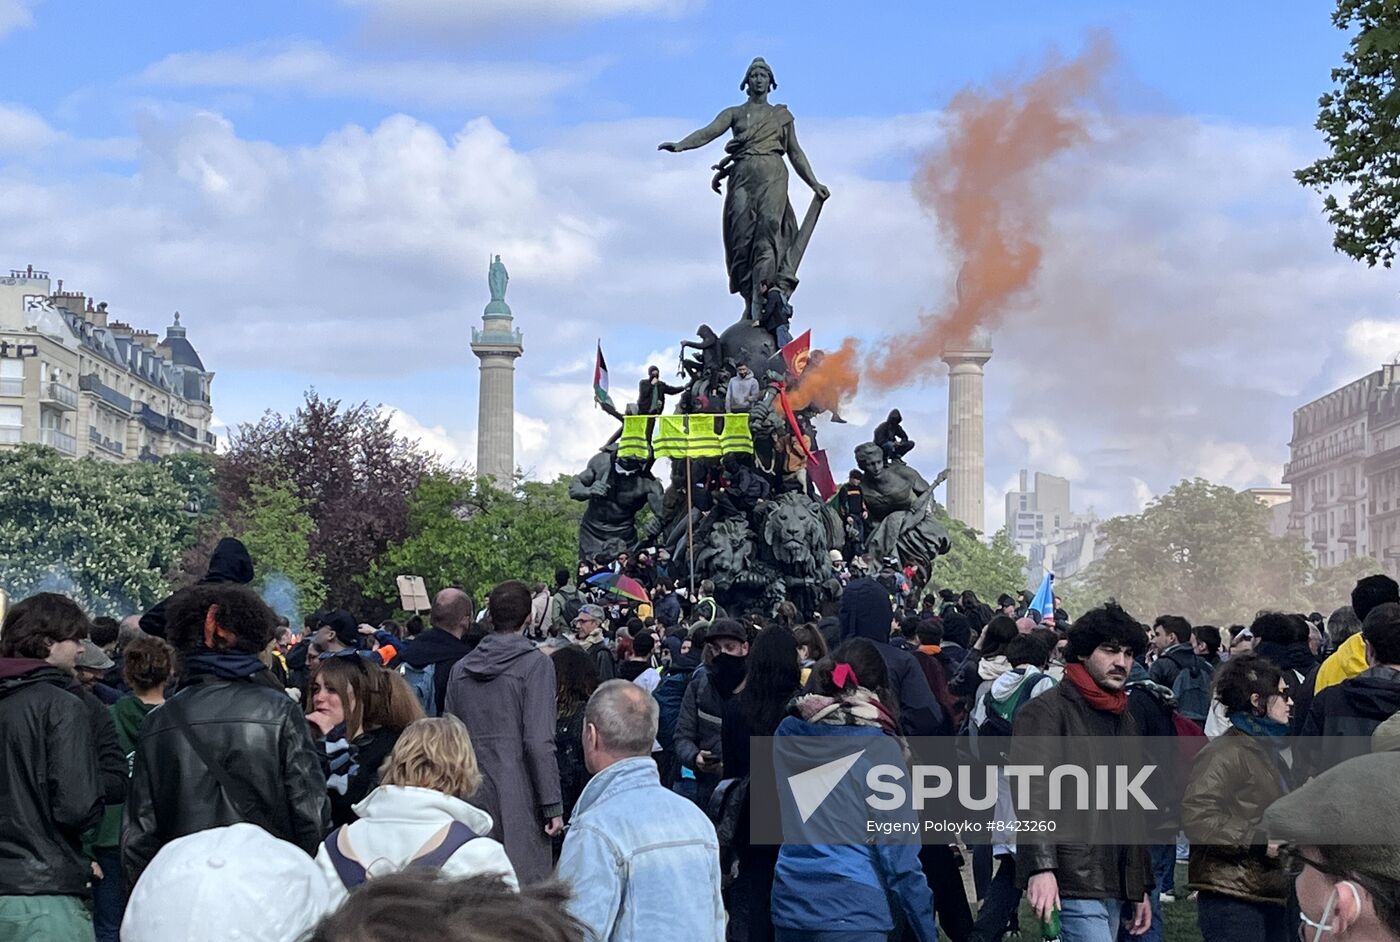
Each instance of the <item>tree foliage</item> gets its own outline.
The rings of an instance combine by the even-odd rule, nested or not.
[[[245,515],[233,534],[242,539],[255,563],[255,587],[278,613],[286,616],[293,625],[299,625],[301,616],[320,607],[325,600],[324,563],[311,549],[311,540],[316,526],[304,504],[285,485],[275,486],[254,482],[251,487],[250,499],[244,503]]]
[[[0,454],[0,584],[15,599],[40,591],[56,591],[71,596],[92,614],[126,615],[141,611],[168,593],[167,571],[173,568],[196,528],[187,508],[192,484],[209,485],[198,463],[164,461],[158,464],[113,465],[89,460],[70,461],[49,448],[24,446]]]
[[[1335,230],[1334,247],[1366,264],[1392,266],[1400,233],[1400,85],[1400,8],[1391,0],[1338,0],[1332,23],[1342,30],[1355,30],[1348,51],[1344,53],[1342,66],[1331,71],[1333,89],[1320,97],[1317,127],[1323,134],[1332,153],[1294,174],[1300,183],[1321,191],[1337,187],[1346,191],[1340,200],[1335,193],[1326,194],[1323,207]]]
[[[1005,528],[998,531],[989,543],[982,542],[977,532],[948,516],[944,508],[938,507],[935,512],[941,525],[949,532],[951,548],[949,553],[938,558],[934,565],[932,580],[938,587],[950,588],[957,592],[971,589],[983,601],[993,604],[1000,593],[1017,593],[1025,584],[1025,561],[1016,551]]]
[[[1089,607],[1112,598],[1144,622],[1164,613],[1180,614],[1195,622],[1248,623],[1261,608],[1297,611],[1308,604],[1303,591],[1311,574],[1311,563],[1300,541],[1292,537],[1277,538],[1270,534],[1270,510],[1254,496],[1198,479],[1183,481],[1150,503],[1143,513],[1112,518],[1101,526],[1108,550],[1082,576],[1068,596],[1076,606]]]
[[[577,533],[584,505],[568,498],[566,477],[550,483],[524,482],[512,493],[495,488],[488,480],[442,471],[424,477],[409,503],[409,537],[391,546],[372,568],[364,583],[366,595],[387,602],[397,601],[396,575],[422,575],[431,594],[447,586],[460,586],[478,599],[495,584],[510,579],[551,582],[555,568],[573,565],[577,551]]]
[[[310,554],[321,562],[328,603],[377,618],[383,607],[362,595],[361,586],[374,560],[389,546],[409,537],[409,501],[423,476],[437,465],[436,459],[422,451],[418,444],[393,433],[385,416],[366,403],[344,407],[340,401],[323,399],[311,390],[304,403],[290,418],[269,411],[257,424],[239,426],[221,463],[218,496],[227,520],[235,521],[245,514],[256,484],[286,488],[315,523],[309,539]]]

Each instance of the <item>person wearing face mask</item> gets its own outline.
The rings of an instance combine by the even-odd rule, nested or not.
[[[1269,806],[1263,817],[1262,830],[1273,846],[1280,846],[1283,865],[1292,878],[1301,919],[1298,935],[1305,942],[1400,942],[1400,817],[1395,810],[1396,781],[1400,781],[1400,753],[1386,752],[1355,757],[1333,767]]]
[[[685,386],[673,386],[661,380],[659,367],[652,365],[648,367],[648,377],[640,381],[637,403],[637,413],[641,415],[661,415],[665,410],[665,396],[679,394],[685,391]]]
[[[1215,694],[1224,707],[1232,727],[1205,747],[1195,761],[1182,804],[1183,825],[1190,844],[1190,887],[1197,892],[1199,926],[1204,942],[1230,942],[1241,939],[1287,942],[1291,935],[1286,916],[1289,880],[1277,853],[1269,848],[1259,829],[1266,809],[1289,791],[1291,775],[1280,754],[1287,743],[1290,702],[1286,683],[1275,663],[1252,654],[1236,656],[1222,666],[1215,680]]]
[[[726,703],[733,695],[745,677],[749,645],[747,632],[738,621],[721,617],[710,625],[704,637],[705,669],[696,673],[686,687],[675,732],[674,747],[678,761],[696,774],[696,802],[705,809],[723,770],[721,739],[722,719]]]

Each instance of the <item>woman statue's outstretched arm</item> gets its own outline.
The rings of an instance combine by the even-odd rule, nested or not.
[[[676,153],[698,148],[710,143],[726,131],[732,125],[734,108],[728,108],[723,111],[708,125],[691,133],[678,142],[664,142],[658,145],[658,150]]]

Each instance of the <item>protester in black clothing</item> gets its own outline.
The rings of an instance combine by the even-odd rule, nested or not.
[[[1207,625],[1198,625],[1193,627],[1191,635],[1191,643],[1194,653],[1211,668],[1212,672],[1220,666],[1221,661],[1219,652],[1222,644],[1221,632],[1218,627]]]
[[[134,883],[161,847],[178,837],[213,827],[249,821],[313,854],[331,823],[325,779],[305,717],[256,656],[271,639],[276,617],[253,591],[237,585],[205,584],[178,592],[167,607],[168,637],[180,656],[180,689],[145,720],[133,759],[131,789],[126,808],[123,858],[129,880]]]
[[[640,381],[637,403],[637,413],[643,415],[661,415],[665,410],[665,396],[685,392],[685,386],[673,386],[661,381],[658,367],[649,365],[647,378]]]
[[[854,469],[849,472],[848,481],[838,490],[838,511],[847,530],[848,536],[846,548],[846,557],[851,558],[864,553],[869,517],[869,513],[864,500],[862,486],[863,475],[860,470]]]
[[[907,735],[936,735],[945,718],[923,671],[912,653],[892,646],[890,636],[892,610],[889,596],[884,587],[874,578],[867,576],[850,581],[842,597],[840,615],[841,638],[862,637],[875,643],[888,669],[891,689],[897,700],[901,730]]]
[[[418,694],[419,701],[428,715],[441,715],[446,694],[447,682],[453,665],[473,649],[474,608],[470,596],[460,589],[448,588],[438,592],[433,601],[431,613],[432,626],[413,639],[402,653],[405,678]],[[429,688],[432,692],[430,698],[425,695]],[[485,632],[477,632],[476,641]]]
[[[1323,737],[1310,744],[1304,765],[1309,773],[1317,774],[1350,758],[1369,752],[1370,738],[1376,727],[1400,711],[1400,604],[1386,603],[1371,610],[1362,626],[1368,670],[1317,693],[1301,726],[1302,737]]]
[[[80,850],[82,833],[101,820],[103,806],[88,710],[78,698],[65,690],[72,684],[71,669],[90,624],[77,604],[53,593],[42,593],[11,606],[0,629],[0,756],[0,861],[0,937],[45,939],[92,938],[92,924],[85,910],[90,869]]]
[[[1304,686],[1308,675],[1317,665],[1308,643],[1309,625],[1301,615],[1268,612],[1257,617],[1249,628],[1254,639],[1254,651],[1280,668],[1292,698],[1296,699]]]
[[[599,683],[593,660],[580,648],[574,645],[547,649],[554,663],[557,688],[556,736],[555,742],[561,785],[563,817],[567,823],[579,796],[590,777],[584,761],[582,741],[585,708],[588,700]],[[562,832],[555,841],[555,854],[562,843]]]
[[[897,408],[889,412],[886,420],[875,427],[873,442],[883,450],[886,465],[896,459],[901,459],[912,450],[915,444],[902,429],[902,416]]]
[[[750,648],[745,679],[724,706],[721,731],[725,779],[739,779],[750,775],[750,737],[773,735],[799,690],[799,666],[796,640],[791,631],[779,625],[761,631]],[[773,938],[771,903],[773,877],[780,847],[773,845],[755,845],[748,842],[750,830],[747,796],[737,811],[736,846],[731,849],[738,858],[738,874],[731,889],[730,907],[733,939],[767,942]],[[771,783],[761,783],[755,787],[772,788]]]
[[[195,585],[242,584],[252,583],[254,576],[253,560],[241,540],[226,536],[218,542],[211,556],[206,574]],[[167,620],[166,609],[172,597],[167,597],[147,611],[140,619],[140,629],[148,634],[168,639],[166,624]]]

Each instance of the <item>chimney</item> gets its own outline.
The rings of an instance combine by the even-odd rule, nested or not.
[[[108,315],[107,310],[108,304],[104,301],[97,304],[95,309],[87,316],[87,320],[95,326],[106,326],[108,321]]]

